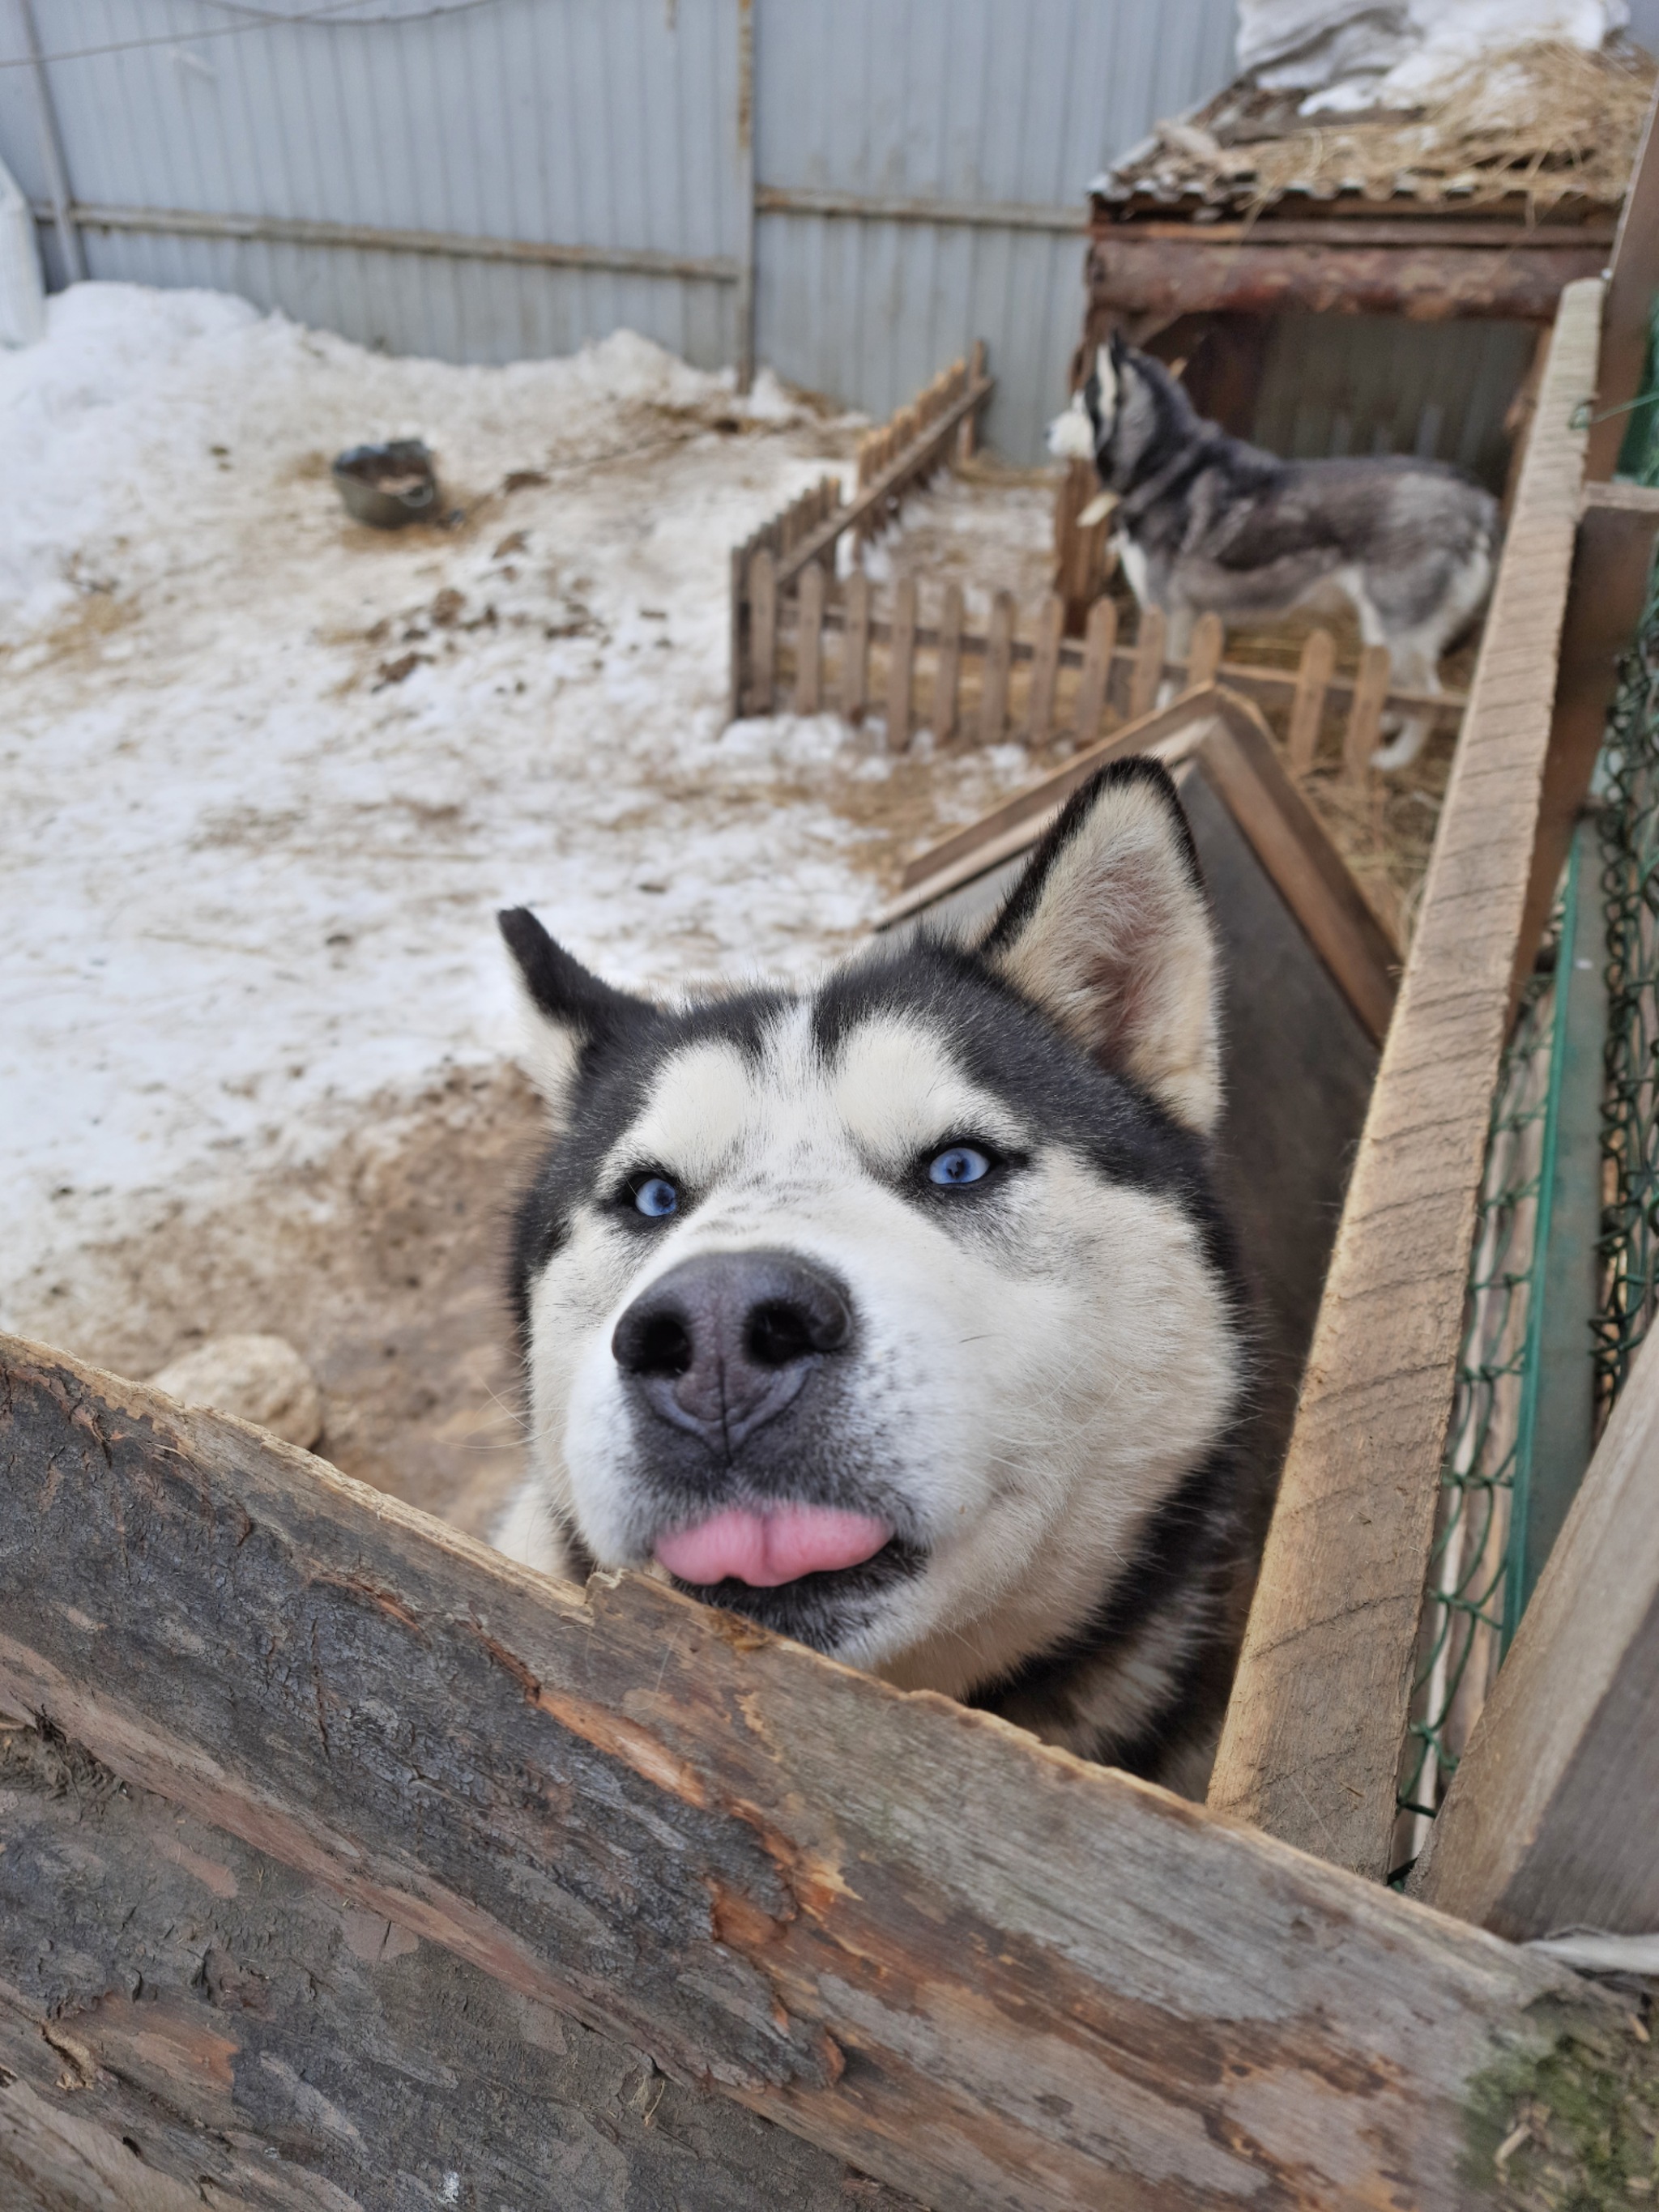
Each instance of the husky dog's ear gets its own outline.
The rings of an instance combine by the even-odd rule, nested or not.
[[[556,1121],[562,1119],[584,1054],[628,1036],[652,1018],[648,1004],[618,990],[591,974],[553,939],[530,909],[521,907],[500,912],[498,926],[515,963],[525,1015],[525,1054],[529,1073],[552,1109]]]
[[[1095,430],[1084,391],[1080,387],[1073,395],[1066,409],[1051,421],[1047,430],[1047,444],[1049,453],[1058,459],[1093,462],[1096,457]]]
[[[1195,854],[1174,784],[1161,765],[1147,758],[1110,763],[1073,797],[1042,842],[980,946],[982,957],[1091,1054],[1128,1074],[1186,1126],[1204,1135],[1214,1133],[1221,1106],[1217,944]]]

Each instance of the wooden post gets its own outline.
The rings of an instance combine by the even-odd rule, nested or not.
[[[987,746],[1001,743],[1006,722],[1015,610],[1011,592],[1000,589],[994,595],[983,664],[979,720],[980,743]]]
[[[895,589],[889,643],[886,720],[886,741],[889,752],[902,751],[908,744],[911,732],[911,706],[917,617],[917,583],[913,574],[900,577]]]
[[[1290,768],[1297,775],[1306,775],[1314,764],[1322,719],[1326,694],[1335,665],[1334,641],[1323,629],[1313,630],[1305,641],[1300,659],[1290,717],[1287,749]]]
[[[813,562],[802,572],[797,592],[796,657],[794,710],[799,715],[817,714],[822,700],[822,639],[826,580],[823,566]]]
[[[583,1589],[538,1574],[263,1434],[9,1339],[0,1343],[0,1705],[52,1721],[76,1826],[40,1828],[8,1772],[0,1812],[6,1914],[0,1916],[0,2066],[70,2108],[149,2111],[137,2137],[197,2174],[270,2175],[246,2196],[269,2208],[439,2202],[445,2168],[499,2176],[477,2203],[594,2204],[592,2124],[508,2177],[487,2155],[519,2099],[623,2085],[610,2044],[652,2053],[631,2094],[682,2158],[606,2123],[602,2184],[611,2203],[849,2203],[821,2161],[768,2160],[753,2129],[717,2133],[705,2186],[698,2100],[711,2092],[951,2212],[1237,2212],[1262,2205],[1467,2212],[1472,2146],[1486,2161],[1535,2069],[1622,2015],[1559,1967],[941,1698],[908,1694],[635,1575],[596,1574]],[[157,1796],[175,1817],[150,1824],[161,1898],[182,1869],[195,1945],[183,1943],[118,1847]],[[365,1961],[375,1981],[355,2045],[318,2039],[315,2015],[344,2027]],[[299,1939],[297,1957],[257,1947],[264,1913]],[[99,1810],[121,1780],[106,1854]],[[423,2179],[400,2191],[388,2152]],[[725,2179],[746,2143],[752,2179]]]
[[[971,460],[976,449],[977,422],[975,410],[970,410],[963,417],[957,433],[957,456],[959,461]],[[970,389],[983,380],[986,372],[986,347],[983,340],[976,340],[973,345],[967,387]]]
[[[1130,681],[1129,720],[1137,720],[1155,708],[1164,672],[1167,623],[1163,610],[1152,606],[1141,607],[1137,630],[1135,653]]]
[[[1618,412],[1638,393],[1649,339],[1650,319],[1659,286],[1659,88],[1656,87],[1619,222],[1604,310],[1603,337],[1595,380],[1594,412],[1586,457],[1586,478],[1594,483],[1612,477],[1630,419],[1628,412]]]
[[[1059,655],[1066,615],[1065,602],[1058,594],[1051,593],[1046,599],[1040,612],[1028,700],[1026,742],[1034,747],[1045,742],[1052,728],[1059,669]]]
[[[1633,1936],[1659,1931],[1659,1334],[1643,1345],[1449,1790],[1412,1886],[1434,1905],[1520,1941],[1575,1927]]]
[[[1370,770],[1372,757],[1378,745],[1382,713],[1388,695],[1391,670],[1390,658],[1387,647],[1373,644],[1362,648],[1349,718],[1344,737],[1343,770],[1345,777],[1354,784],[1363,783]]]
[[[751,714],[769,714],[774,705],[779,655],[779,567],[766,545],[750,556],[750,690],[744,708]]]
[[[1565,288],[1411,949],[1350,1183],[1213,1776],[1211,1804],[1378,1880],[1388,1874],[1396,1786],[1451,1403],[1492,1097],[1509,1021],[1509,992],[1537,828],[1557,660],[1579,505],[1584,433],[1568,427],[1583,392],[1594,386],[1601,288],[1593,278]]]
[[[952,580],[945,586],[941,612],[939,645],[931,707],[931,724],[936,741],[942,745],[951,738],[957,725],[964,608],[963,592],[960,584]]]
[[[1224,629],[1220,615],[1208,611],[1198,618],[1192,634],[1183,690],[1190,690],[1206,688],[1215,681],[1224,648]]]
[[[1097,741],[1108,700],[1117,629],[1117,609],[1115,602],[1104,597],[1096,602],[1089,612],[1084,659],[1075,699],[1074,732],[1078,744],[1087,746]]]
[[[844,599],[844,620],[840,695],[841,713],[850,724],[860,721],[866,702],[871,599],[869,576],[860,568],[848,579]]]
[[[750,630],[751,683],[745,709],[751,714],[770,714],[775,706],[777,600],[775,562],[770,550],[763,545],[750,558],[749,571]]]

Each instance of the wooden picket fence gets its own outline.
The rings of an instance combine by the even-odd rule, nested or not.
[[[947,583],[927,620],[915,576],[878,588],[860,571],[842,582],[815,561],[793,566],[788,592],[779,584],[784,564],[764,543],[748,555],[748,599],[754,615],[742,694],[745,713],[836,711],[854,722],[872,711],[884,714],[889,750],[902,750],[918,727],[929,727],[938,743],[958,738],[989,746],[1012,737],[1036,746],[1060,732],[1089,744],[1117,722],[1150,712],[1168,683],[1184,691],[1219,681],[1270,708],[1288,708],[1289,764],[1299,774],[1312,767],[1328,714],[1341,714],[1344,773],[1358,780],[1367,773],[1388,709],[1419,711],[1455,722],[1466,704],[1463,693],[1425,694],[1389,689],[1389,657],[1383,647],[1364,647],[1353,677],[1337,675],[1334,640],[1322,629],[1308,635],[1296,670],[1228,660],[1219,616],[1200,617],[1184,662],[1168,658],[1166,617],[1155,608],[1140,611],[1133,641],[1120,642],[1118,605],[1108,598],[1094,601],[1081,641],[1066,636],[1065,599],[1051,592],[1029,623],[1021,620],[1011,592],[994,592],[985,632],[967,629],[962,586]]]
[[[912,403],[865,437],[859,447],[855,495],[844,501],[840,481],[828,476],[803,493],[731,553],[731,715],[773,711],[778,611],[811,571],[832,580],[841,539],[850,531],[855,549],[890,526],[905,496],[922,485],[948,459],[952,448],[964,457],[973,450],[977,414],[995,387],[986,370],[986,349],[980,340],[970,354],[940,373]]]

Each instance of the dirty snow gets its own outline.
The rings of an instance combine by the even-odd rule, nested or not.
[[[39,1327],[40,1283],[90,1237],[115,1231],[143,1194],[222,1194],[257,1167],[317,1156],[378,1095],[415,1092],[442,1068],[497,1062],[514,1040],[509,987],[492,919],[501,903],[526,901],[584,957],[618,981],[668,986],[716,970],[798,972],[854,939],[882,896],[872,849],[889,783],[928,773],[828,717],[724,725],[728,546],[850,451],[856,425],[826,420],[763,377],[752,400],[625,332],[568,359],[482,369],[380,356],[218,295],[88,283],[52,300],[46,341],[0,358],[0,434],[8,474],[0,536],[0,1121],[9,1167],[0,1310]],[[434,449],[453,526],[384,536],[348,522],[328,480],[328,457],[359,441],[411,434]],[[993,757],[939,764],[927,822],[963,817],[1026,766],[1007,746]]]

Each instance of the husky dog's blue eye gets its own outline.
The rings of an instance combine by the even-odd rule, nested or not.
[[[678,1209],[679,1194],[675,1185],[664,1176],[654,1175],[642,1179],[634,1188],[633,1202],[637,1212],[650,1218],[658,1218],[672,1215]]]
[[[986,1154],[971,1146],[953,1146],[941,1152],[932,1159],[928,1167],[928,1180],[934,1185],[947,1188],[958,1188],[978,1182],[990,1172],[992,1163]]]

